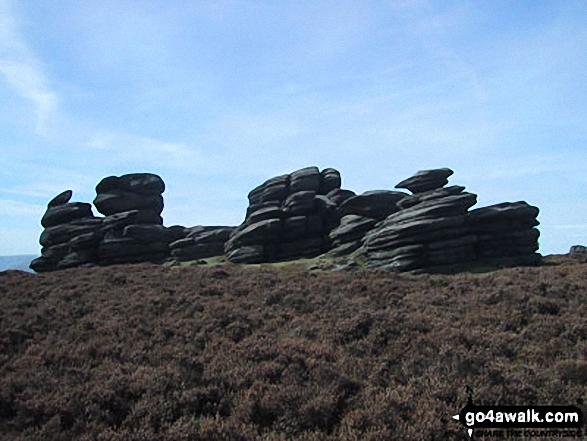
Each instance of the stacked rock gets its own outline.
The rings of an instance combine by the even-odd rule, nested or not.
[[[383,190],[372,190],[362,194],[353,196],[343,201],[338,209],[339,214],[341,217],[340,225],[329,233],[334,248],[329,253],[335,256],[339,256],[348,254],[356,250],[361,246],[361,242],[366,233],[375,227],[376,224],[390,215],[400,210],[398,203],[408,196],[406,193]]]
[[[105,215],[102,228],[103,240],[98,244],[97,255],[98,263],[104,265],[122,263],[149,262],[161,262],[170,254],[168,245],[172,236],[167,228],[163,227],[161,213],[163,209],[163,194],[165,187],[163,180],[157,175],[147,173],[125,174],[119,177],[111,176],[103,179],[96,187],[97,194],[94,203],[99,212]]]
[[[41,256],[30,263],[30,268],[37,272],[44,272],[92,263],[95,259],[96,245],[101,237],[102,218],[94,218],[91,205],[87,203],[75,202],[69,202],[72,196],[72,190],[67,190],[54,198],[49,202],[45,213],[41,220],[41,225],[45,228],[40,237],[40,243],[42,247]]]
[[[170,243],[171,255],[176,261],[188,261],[223,255],[225,244],[236,227],[220,226],[197,226],[184,229],[184,237]]]
[[[306,257],[314,257],[329,249],[330,245],[328,234],[340,221],[337,201],[342,201],[354,194],[340,189],[341,179],[338,170],[328,168],[321,171],[316,167],[308,167],[286,175],[274,177],[252,190],[248,195],[249,205],[245,221],[233,231],[225,247],[225,251],[228,260],[237,263],[257,263],[289,260]]]
[[[539,223],[537,219],[539,208],[530,205],[524,201],[511,203],[507,202],[476,209],[468,213],[467,222],[472,233],[476,234],[478,238],[476,249],[478,260],[493,264],[508,266],[519,265],[529,265],[539,263],[541,256],[536,252],[539,247],[538,240],[540,233],[536,227]]]
[[[412,177],[399,183],[396,187],[409,189],[413,194],[396,202],[400,210],[388,216],[364,237],[363,245],[369,267],[385,267],[401,271],[414,270],[450,265],[475,259],[476,236],[470,232],[466,219],[467,210],[476,203],[476,195],[463,191],[464,187],[455,186],[443,188],[448,182],[447,178],[453,173],[451,169],[422,170]]]

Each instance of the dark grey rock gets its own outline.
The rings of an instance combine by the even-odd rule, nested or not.
[[[422,202],[443,198],[447,196],[455,195],[463,193],[466,187],[454,185],[456,186],[451,186],[412,195],[409,195],[405,198],[398,202],[397,206],[401,209],[406,209],[416,205]]]
[[[200,244],[213,243],[221,242],[222,243],[226,242],[230,237],[233,232],[235,231],[236,227],[229,227],[220,226],[202,232],[198,234],[191,233],[187,237],[192,237],[196,243]]]
[[[357,195],[356,193],[350,190],[337,188],[330,191],[326,195],[331,201],[340,206],[343,202],[352,197]]]
[[[229,262],[236,263],[247,263],[251,264],[256,263],[260,263],[264,261],[264,247],[261,245],[250,245],[237,248],[227,253],[226,257]]]
[[[476,258],[476,254],[473,245],[466,245],[445,249],[440,249],[433,251],[428,251],[427,256],[427,265],[445,265],[466,262],[473,262]]]
[[[341,218],[340,225],[335,229],[330,232],[329,236],[335,245],[339,245],[343,243],[356,241],[361,239],[368,231],[372,230],[377,223],[378,220],[367,217],[355,215],[346,215]]]
[[[262,209],[269,208],[281,208],[282,202],[280,201],[267,201],[265,202],[261,202],[249,205],[247,208],[246,214],[245,218],[247,219],[251,214]]]
[[[289,189],[290,193],[295,193],[303,191],[313,191],[316,193],[319,191],[321,183],[321,175],[317,167],[308,167],[296,171],[290,174],[290,180]]]
[[[343,243],[340,245],[336,246],[329,251],[328,254],[336,257],[340,256],[344,256],[352,253],[361,247],[362,243],[360,240],[355,240],[355,241]]]
[[[530,205],[524,201],[520,201],[518,202],[507,202],[476,209],[469,212],[468,217],[469,224],[474,228],[478,225],[485,224],[506,223],[511,221],[530,220],[535,219],[539,213],[539,208]]]
[[[395,188],[405,188],[415,194],[421,193],[437,189],[442,187],[448,183],[448,177],[454,173],[450,168],[441,168],[440,169],[424,170],[417,172],[414,176],[402,181],[395,186]]]
[[[309,191],[300,191],[290,194],[284,202],[283,211],[289,215],[293,216],[310,214],[315,212],[317,208],[316,197],[316,192],[308,190]]]
[[[260,209],[252,213],[247,217],[246,222],[249,225],[256,223],[263,220],[272,219],[280,219],[284,217],[284,213],[282,209],[278,207],[274,206],[269,207]]]
[[[70,201],[73,194],[72,190],[67,190],[55,196],[48,204],[47,207],[50,208],[58,207],[67,203]]]
[[[63,224],[68,223],[74,220],[93,216],[91,204],[78,202],[70,202],[48,208],[41,220],[41,225],[46,228]]]
[[[407,194],[399,192],[384,190],[367,191],[360,195],[354,196],[346,200],[341,204],[339,209],[341,216],[352,214],[368,217],[379,220],[382,220],[399,210],[397,203],[406,197]]]
[[[294,216],[283,219],[283,231],[282,236],[285,241],[294,240],[297,238],[305,236],[307,234],[306,221],[306,216]]]
[[[235,245],[238,247],[245,245],[252,245],[272,243],[278,241],[282,231],[282,224],[281,220],[275,219],[268,219],[246,227],[241,230],[237,229],[226,244],[230,246]]]
[[[144,243],[131,238],[120,238],[116,239],[104,240],[98,245],[98,260],[106,262],[112,259],[118,262],[123,262],[125,257],[132,256],[139,259],[134,258],[129,261],[135,262],[146,261],[150,261],[153,255],[157,256],[162,255],[169,255],[169,249],[167,243],[163,242],[156,242]],[[144,260],[140,259],[144,256]]]
[[[101,223],[101,219],[96,218],[84,219],[75,220],[70,223],[47,228],[42,232],[39,243],[44,247],[51,247],[55,245],[68,242],[73,238],[82,234],[95,232],[96,230],[100,228]]]
[[[315,237],[313,238],[307,238],[290,242],[283,242],[279,244],[279,260],[289,260],[303,258],[310,258],[321,254],[324,250],[325,242],[323,237]]]
[[[341,177],[340,173],[336,169],[330,168],[325,168],[320,173],[322,178],[321,183],[319,190],[319,194],[325,195],[332,191],[341,187]]]
[[[65,256],[58,262],[57,269],[63,269],[76,267],[87,264],[95,262],[97,253],[95,247],[90,249],[86,249],[74,251],[71,252]]]
[[[381,224],[366,234],[364,238],[364,244],[369,249],[373,249],[391,247],[395,247],[399,241],[410,242],[422,242],[438,240],[445,238],[455,237],[455,235],[468,234],[469,230],[465,223],[465,215],[434,218],[427,218],[401,224]]]
[[[101,180],[96,187],[96,194],[122,191],[127,191],[147,195],[151,195],[162,194],[165,189],[165,185],[162,179],[157,175],[149,173],[136,173],[119,176],[121,177],[111,176],[107,177]]]
[[[169,247],[172,251],[173,250],[190,247],[194,246],[195,244],[193,237],[189,237],[181,239],[180,239],[176,241],[169,243]]]
[[[398,225],[404,223],[413,223],[414,221],[430,219],[439,219],[445,217],[464,215],[470,207],[476,203],[477,196],[473,193],[466,193],[448,196],[443,198],[426,201],[407,209],[402,210],[387,217],[381,224],[382,227]]]
[[[123,233],[123,237],[132,238],[143,243],[160,242],[169,243],[169,234],[167,228],[161,225],[153,224],[135,224],[124,227]]]
[[[134,210],[146,210],[160,214],[163,209],[163,197],[159,194],[147,195],[119,190],[112,190],[107,193],[99,193],[96,197],[93,202],[99,212],[107,216],[123,212]]]
[[[172,225],[174,226],[167,227],[168,233],[168,239],[170,243],[180,239],[186,237],[188,233],[188,229],[186,227],[179,225]]]
[[[92,232],[81,234],[72,238],[68,243],[70,251],[78,251],[90,249],[95,250],[98,244],[102,239],[101,231],[97,229],[97,230]]]

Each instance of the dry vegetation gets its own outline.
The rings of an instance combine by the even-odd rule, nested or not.
[[[360,269],[337,272],[310,271],[297,267],[287,268],[223,266],[167,268],[150,265],[137,265],[74,269],[39,275],[10,271],[0,273],[0,437],[12,440],[387,440],[469,440],[464,428],[450,418],[466,403],[466,384],[474,389],[476,403],[525,404],[575,404],[578,398],[587,398],[587,263],[560,259],[544,267],[507,269],[481,274],[439,275],[404,275]]]

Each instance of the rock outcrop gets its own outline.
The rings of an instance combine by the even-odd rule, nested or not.
[[[421,171],[395,186],[411,193],[387,190],[368,191],[358,195],[341,187],[341,173],[331,168],[309,167],[266,180],[248,194],[249,203],[244,222],[238,227],[227,226],[164,227],[162,218],[164,182],[158,175],[139,173],[104,178],[96,187],[95,207],[104,217],[94,217],[90,203],[70,202],[73,193],[69,190],[58,195],[50,201],[41,220],[44,230],[41,235],[42,255],[29,266],[39,272],[84,265],[106,265],[124,263],[198,260],[221,255],[233,263],[252,263],[273,262],[315,257],[326,252],[334,256],[354,255],[365,259],[368,267],[382,267],[400,271],[440,271],[464,264],[477,263],[504,266],[537,264],[541,256],[538,252],[538,208],[523,202],[508,202],[471,210],[478,198],[458,185],[446,186],[453,171],[447,168]]]
[[[449,194],[428,189],[426,198],[411,200],[416,203],[389,216],[364,237],[364,245],[369,266],[381,266],[402,271],[427,268],[432,266],[447,265],[475,259],[474,246],[476,238],[471,235],[466,225],[466,211],[476,203],[476,195],[468,192]]]
[[[102,219],[93,216],[91,204],[79,202],[70,202],[72,191],[68,190],[54,197],[48,204],[47,209],[41,220],[41,225],[45,228],[40,237],[40,243],[42,247],[41,256],[31,262],[30,268],[37,272],[51,271],[94,262],[96,255],[96,244],[101,240],[101,231]]]
[[[420,171],[412,177],[401,182],[395,188],[408,188],[413,194],[397,201],[398,211],[389,215],[364,236],[362,248],[370,267],[384,267],[401,271],[436,270],[466,263],[484,263],[508,266],[536,264],[541,256],[537,254],[539,233],[536,228],[538,209],[523,202],[498,204],[493,206],[467,211],[477,202],[477,195],[466,192],[463,186],[444,187],[453,173],[451,169],[444,169]]]
[[[248,196],[249,202],[245,221],[233,231],[225,247],[225,252],[228,260],[237,263],[254,263],[279,261],[316,256],[329,249],[330,241],[328,234],[340,222],[340,216],[337,211],[338,203],[350,197],[354,194],[340,189],[341,179],[338,170],[328,168],[321,171],[316,167],[307,167],[286,175],[277,176],[268,180],[251,191]]]

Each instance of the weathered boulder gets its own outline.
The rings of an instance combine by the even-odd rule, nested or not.
[[[426,192],[440,188],[444,186],[448,183],[448,177],[454,173],[450,168],[441,168],[439,169],[427,170],[419,171],[413,176],[398,183],[394,188],[403,188],[408,190],[415,194]]]
[[[69,202],[70,201],[73,194],[72,190],[67,190],[59,194],[49,201],[48,205],[47,206],[48,208],[59,207],[57,206],[63,205]]]
[[[163,211],[163,199],[161,195],[164,192],[165,186],[161,178],[157,175],[146,173],[138,173],[119,176],[121,177],[112,176],[102,179],[96,187],[97,196],[94,200],[94,204],[99,212],[107,216],[118,213],[134,210],[145,210],[159,214]]]

